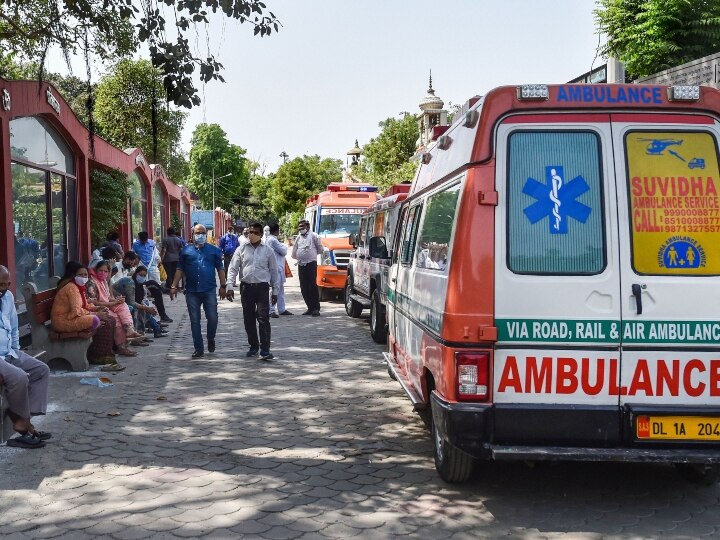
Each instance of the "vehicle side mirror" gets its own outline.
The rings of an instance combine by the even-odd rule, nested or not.
[[[372,237],[369,242],[369,256],[372,258],[378,258],[387,259],[389,256],[385,237],[380,236],[378,237]]]
[[[349,244],[354,248],[358,247],[357,246],[357,234],[355,233],[351,233],[349,236]]]

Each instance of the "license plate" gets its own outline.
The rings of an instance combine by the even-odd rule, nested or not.
[[[672,416],[638,416],[636,423],[637,439],[662,440],[720,441],[720,418],[716,417]]]

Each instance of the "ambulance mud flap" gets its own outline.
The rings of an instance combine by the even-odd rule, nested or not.
[[[393,378],[399,382],[403,390],[411,400],[414,410],[420,410],[424,409],[428,406],[423,400],[422,396],[418,392],[414,390],[404,374],[399,370],[397,365],[392,357],[388,352],[384,352],[383,355],[389,369],[394,376]]]
[[[444,400],[440,395],[433,391],[430,397],[434,425],[440,437],[451,445],[478,459],[487,459],[491,457],[489,444],[492,421],[493,407],[489,405],[474,403],[451,403]]]

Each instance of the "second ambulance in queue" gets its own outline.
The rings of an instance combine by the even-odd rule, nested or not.
[[[318,257],[317,282],[320,300],[325,300],[332,294],[344,291],[346,281],[348,264],[352,247],[349,242],[349,235],[358,233],[361,216],[365,210],[380,198],[377,187],[361,183],[335,182],[328,185],[327,190],[315,195],[307,200],[304,217],[310,224],[311,230],[319,235],[323,246],[323,254]]]
[[[468,479],[476,460],[608,460],[674,463],[701,480],[716,480],[720,458],[720,176],[718,160],[720,129],[720,92],[704,86],[601,85],[501,87],[470,101],[447,132],[423,156],[408,199],[403,203],[388,290],[389,368],[418,409],[431,410],[435,465],[442,478],[453,483]]]

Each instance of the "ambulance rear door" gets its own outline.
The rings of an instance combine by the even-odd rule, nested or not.
[[[495,309],[498,340],[494,355],[493,400],[495,408],[494,441],[495,445],[612,446],[621,441],[622,425],[618,399],[620,324],[621,310],[616,187],[609,114],[570,114],[530,114],[506,117],[497,130],[496,147],[498,205],[496,211]]]
[[[622,311],[622,361],[620,385],[620,400],[624,421],[624,438],[628,444],[705,444],[720,441],[720,175],[718,164],[718,124],[710,115],[652,114],[612,114],[612,125],[618,187],[618,213],[620,224],[620,255]]]

